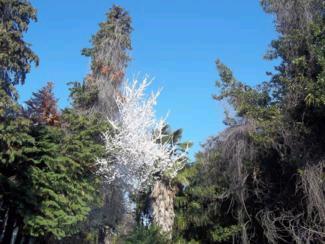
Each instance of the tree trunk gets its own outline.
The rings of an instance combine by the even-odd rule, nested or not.
[[[150,196],[151,200],[151,208],[153,220],[153,223],[157,225],[161,229],[162,233],[169,235],[171,237],[172,230],[175,216],[174,209],[174,199],[176,191],[175,189],[169,186],[163,181],[156,181],[154,185]]]
[[[11,243],[11,241],[14,229],[15,220],[14,215],[15,217],[15,212],[13,208],[9,208],[6,226],[5,227],[4,236],[2,242],[3,243]]]
[[[112,242],[112,233],[111,228],[107,227],[106,226],[105,231],[104,244],[111,244]]]
[[[108,244],[112,243],[112,230],[109,226],[105,226],[99,229],[98,238],[98,243],[101,244]]]
[[[18,229],[16,237],[15,244],[21,244],[23,239],[23,231],[22,226],[19,226]]]
[[[7,222],[8,216],[8,209],[3,205],[5,204],[2,204],[0,212],[0,244],[4,234],[5,228]]]
[[[30,237],[28,236],[24,236],[22,244],[29,244],[30,242]]]
[[[99,228],[98,233],[98,242],[99,244],[103,244],[105,239],[105,232],[104,228]]]
[[[124,205],[123,192],[116,182],[109,185],[103,185],[102,194],[104,194],[104,205],[101,210],[102,218],[101,222],[102,226],[99,232],[99,243],[104,244],[112,243],[111,242],[114,231],[116,231],[118,224],[120,223],[125,211]]]

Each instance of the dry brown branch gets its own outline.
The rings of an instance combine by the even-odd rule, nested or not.
[[[307,205],[307,211],[309,219],[314,219],[314,214],[321,224],[325,225],[325,188],[324,177],[325,161],[322,161],[315,165],[309,165],[305,168],[301,174],[301,184],[300,186],[303,190],[306,195]]]

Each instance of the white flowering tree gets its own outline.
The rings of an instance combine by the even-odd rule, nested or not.
[[[186,156],[186,152],[180,152],[175,144],[169,140],[165,140],[167,135],[164,135],[163,130],[166,123],[165,119],[156,120],[154,108],[157,102],[157,98],[160,93],[159,91],[148,96],[145,93],[146,88],[150,85],[150,81],[144,79],[141,83],[135,80],[131,83],[125,82],[122,88],[122,93],[116,95],[116,101],[119,112],[119,117],[114,121],[108,121],[112,125],[113,131],[109,130],[103,133],[108,157],[98,160],[99,169],[98,173],[104,176],[106,180],[110,182],[118,177],[131,191],[140,190],[151,185],[156,176],[167,174],[172,178],[176,176],[177,172],[183,167]]]

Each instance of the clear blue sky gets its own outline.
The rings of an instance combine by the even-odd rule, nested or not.
[[[226,64],[231,67],[238,79],[252,85],[268,79],[264,72],[272,70],[273,64],[262,59],[263,55],[272,39],[276,38],[272,17],[263,13],[258,0],[203,0],[199,1],[187,0],[168,1],[164,0],[122,0],[118,1],[102,0],[59,0],[51,1],[31,0],[32,4],[38,9],[38,22],[32,25],[26,37],[27,41],[31,43],[34,50],[40,57],[40,66],[33,69],[24,86],[20,88],[21,101],[26,101],[33,92],[44,86],[47,81],[53,81],[55,85],[55,93],[59,100],[60,107],[69,106],[67,81],[81,81],[89,69],[89,60],[80,55],[80,49],[89,46],[90,36],[98,30],[98,23],[105,19],[105,14],[113,3],[120,5],[126,9],[132,17],[134,30],[132,36],[133,50],[131,54],[133,60],[128,69],[128,76],[132,78],[133,74],[149,75],[155,78],[153,88],[164,87],[158,102],[157,111],[158,116],[164,116],[169,110],[170,114],[168,120],[174,129],[184,128],[184,139],[191,140],[195,144],[191,154],[199,150],[199,145],[206,140],[208,136],[214,135],[224,128],[222,121],[224,117],[222,105],[215,102],[211,96],[217,92],[214,84],[218,77],[215,67],[215,61],[218,57]]]

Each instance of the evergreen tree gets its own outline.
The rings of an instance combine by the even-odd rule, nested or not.
[[[79,232],[81,225],[85,222],[92,207],[98,205],[100,201],[98,196],[99,179],[95,174],[96,168],[95,164],[96,156],[101,156],[104,152],[104,148],[101,144],[100,133],[106,126],[94,117],[88,117],[76,114],[73,110],[69,109],[64,110],[60,118],[61,126],[44,116],[44,111],[51,111],[51,113],[57,115],[55,100],[51,91],[51,85],[48,85],[38,92],[33,94],[33,98],[29,100],[27,110],[31,112],[33,118],[38,118],[31,128],[31,136],[36,140],[34,144],[35,148],[30,154],[31,161],[29,163],[26,173],[26,177],[20,181],[29,189],[28,195],[32,200],[29,205],[22,209],[22,215],[24,226],[23,231],[26,238],[30,236],[39,240],[60,239],[71,236]]]
[[[232,106],[235,112],[232,116],[228,113],[226,119],[227,129],[218,136],[211,138],[198,156],[199,170],[188,187],[181,192],[177,200],[179,204],[176,225],[182,236],[188,241],[192,239],[205,243],[219,242],[224,243],[315,243],[321,243],[324,236],[324,203],[324,138],[324,105],[323,101],[324,87],[324,2],[315,0],[295,0],[290,1],[274,0],[264,0],[262,5],[266,11],[275,15],[275,21],[280,37],[272,43],[266,58],[281,58],[282,62],[271,76],[271,80],[254,88],[250,87],[235,79],[230,69],[217,60],[217,66],[221,80],[216,84],[220,89],[220,94],[213,97],[218,100],[227,100]]]
[[[209,150],[206,144],[205,149],[206,151],[198,153],[196,157],[196,161],[194,165],[189,165],[178,175],[177,180],[179,188],[175,201],[175,210],[176,214],[174,226],[174,233],[173,240],[178,243],[227,243],[231,243],[233,236],[239,233],[241,228],[233,216],[228,214],[231,202],[226,200],[224,190],[226,186],[226,180],[222,172],[223,168],[216,168],[215,163],[218,159],[219,155],[216,151]]]
[[[60,116],[56,105],[57,101],[54,97],[53,92],[53,83],[49,82],[48,81],[47,85],[38,92],[37,93],[33,93],[33,98],[32,98],[26,102],[28,108],[26,112],[27,117],[29,117],[34,123],[39,124],[54,125],[58,125],[60,121],[59,120]]]
[[[83,49],[81,54],[91,58],[91,72],[86,77],[82,83],[76,82],[71,83],[71,95],[73,104],[73,108],[83,114],[99,116],[101,121],[106,121],[107,117],[110,119],[116,118],[118,114],[115,98],[119,92],[118,90],[123,79],[125,70],[130,59],[128,52],[131,48],[131,35],[132,29],[130,16],[123,8],[114,5],[108,12],[106,21],[100,23],[100,29],[92,38],[92,47]],[[118,180],[110,184],[102,182],[101,191],[104,199],[104,203],[102,207],[93,209],[89,219],[91,229],[99,229],[99,242],[103,242],[107,239],[110,239],[113,232],[120,230],[119,226],[125,226],[130,214],[126,211],[124,190]]]
[[[36,11],[27,0],[0,0],[0,14],[1,18],[0,23],[0,41],[1,45],[0,50],[0,71],[1,87],[5,90],[8,95],[12,96],[16,95],[11,86],[12,85],[22,84],[25,82],[26,74],[29,73],[32,63],[38,64],[38,58],[35,53],[31,50],[30,45],[23,40],[23,35],[28,29],[29,22],[36,20]]]
[[[28,195],[29,189],[22,184],[21,179],[25,178],[28,165],[28,162],[32,159],[27,155],[35,149],[34,144],[35,140],[30,134],[30,121],[26,119],[21,115],[19,105],[8,95],[6,91],[2,89],[0,92],[0,109],[1,113],[0,118],[0,172],[0,196],[1,208],[0,217],[1,221],[0,226],[0,230],[3,234],[0,239],[3,243],[10,243],[15,226],[20,226],[23,217],[19,214],[20,209],[28,202]]]
[[[22,220],[19,214],[21,203],[26,202],[26,188],[21,184],[20,179],[24,177],[28,160],[27,153],[33,149],[34,145],[34,140],[29,134],[29,128],[30,122],[22,116],[21,109],[17,102],[18,96],[14,85],[25,82],[26,75],[29,71],[32,63],[38,64],[38,58],[31,49],[29,45],[23,39],[23,34],[27,31],[29,23],[36,20],[36,10],[30,5],[29,1],[15,0],[11,1],[7,0],[1,0],[0,3],[0,93],[0,184],[0,203],[1,207],[0,216],[0,241],[4,243],[10,243],[15,226],[19,226]]]
[[[168,237],[160,233],[160,229],[153,225],[152,226],[146,227],[141,226],[136,228],[130,233],[126,236],[119,237],[117,241],[120,243],[131,244],[135,243],[148,244],[153,244],[151,243],[160,244],[167,244],[171,243]]]
[[[130,35],[132,31],[131,23],[131,19],[128,13],[120,6],[113,5],[107,14],[107,21],[100,23],[100,30],[92,37],[92,48],[86,48],[81,51],[86,56],[92,57],[92,69],[93,75],[100,76],[104,76],[107,80],[111,80],[115,86],[120,83],[124,75],[124,70],[130,60],[127,50],[131,50],[131,42]]]
[[[74,98],[76,108],[85,111],[85,110],[98,112],[104,116],[116,117],[117,109],[114,98],[124,77],[124,73],[130,59],[128,52],[131,48],[131,35],[132,29],[131,22],[131,18],[127,12],[121,7],[115,5],[107,12],[107,21],[100,23],[100,29],[92,38],[92,47],[83,49],[82,54],[91,58],[91,73],[87,76],[82,84],[78,83],[79,82],[72,83],[72,95]]]

